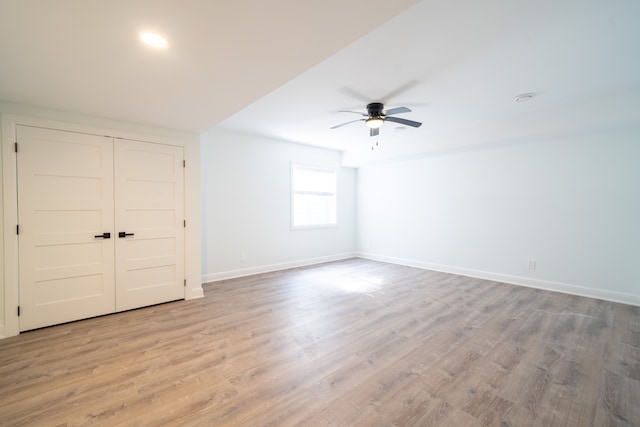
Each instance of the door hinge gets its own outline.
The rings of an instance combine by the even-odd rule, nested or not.
[[[18,306],[17,309],[17,314],[19,317],[21,313],[20,309],[20,306]]]
[[[183,227],[186,228],[186,220],[183,220]]]
[[[185,278],[184,281],[184,287],[186,287],[187,282]]]
[[[20,224],[16,225],[16,232],[18,236],[19,234],[19,225]]]
[[[186,160],[183,160],[183,168],[186,168]]]
[[[18,151],[18,143],[16,142],[15,141],[14,148],[15,153],[19,152]]]

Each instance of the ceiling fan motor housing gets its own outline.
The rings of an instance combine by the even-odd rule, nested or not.
[[[383,115],[384,104],[376,102],[375,103],[371,103],[367,105],[367,111],[370,117],[379,117]]]

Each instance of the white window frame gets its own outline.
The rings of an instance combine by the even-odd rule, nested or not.
[[[296,163],[291,163],[290,174],[290,222],[292,230],[324,228],[338,227],[338,200],[337,196],[338,178],[338,169],[334,168],[311,165]],[[295,170],[301,170],[321,172],[333,175],[334,183],[333,193],[326,196],[333,198],[335,215],[332,222],[310,224],[296,225],[295,218],[295,198],[296,194],[295,187]],[[325,194],[316,194],[320,196]]]

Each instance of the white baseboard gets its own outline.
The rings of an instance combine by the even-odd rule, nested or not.
[[[477,278],[533,288],[592,298],[630,305],[640,306],[640,295],[629,294],[609,291],[556,282],[547,281],[517,276],[508,275],[445,265],[435,264],[414,260],[386,256],[369,253],[358,253],[357,256],[361,258],[401,265],[442,272]]]
[[[337,261],[356,257],[355,252],[350,252],[320,257],[303,259],[275,264],[256,266],[243,269],[232,270],[215,273],[206,274],[202,276],[202,280],[203,284],[217,281],[230,279],[264,273],[311,265],[334,261]]]

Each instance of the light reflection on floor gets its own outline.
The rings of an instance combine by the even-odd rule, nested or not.
[[[365,294],[371,297],[376,297],[376,294],[381,295],[384,287],[384,283],[383,278],[369,273],[363,273],[355,275],[346,276],[330,271],[316,271],[308,273],[308,278],[311,279],[312,286],[320,286],[326,289],[331,289],[347,293],[358,293]]]
[[[301,272],[301,277],[289,290],[296,295],[296,305],[290,305],[280,313],[292,324],[290,331],[294,337],[291,343],[293,351],[301,351],[302,357],[312,361],[321,359],[332,352],[334,348],[341,347],[353,339],[350,335],[352,328],[367,322],[366,317],[362,312],[345,313],[340,307],[349,307],[344,302],[348,300],[367,299],[373,299],[383,296],[385,283],[383,277],[364,271],[354,273],[345,276],[343,271],[331,269],[320,269]],[[378,300],[383,303],[384,298]]]

